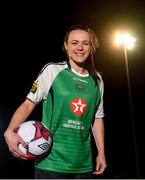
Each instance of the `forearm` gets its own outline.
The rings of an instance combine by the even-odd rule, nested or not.
[[[23,159],[27,159],[27,155],[24,154],[19,150],[18,145],[21,144],[25,147],[27,145],[20,136],[19,136],[14,132],[15,128],[17,128],[20,124],[26,120],[33,110],[35,106],[35,104],[29,100],[28,99],[24,101],[15,112],[6,131],[5,130],[4,136],[10,151],[15,155],[13,156],[19,157]]]
[[[104,124],[103,119],[96,119],[95,118],[94,123],[92,127],[92,130],[95,141],[98,151],[98,155],[96,159],[96,167],[93,173],[94,174],[99,175],[97,174],[102,174],[106,168],[107,166],[105,155],[104,140]]]
[[[7,129],[8,130],[12,130],[12,131],[17,127],[23,122],[26,120],[33,110],[35,106],[36,105],[28,100],[25,100],[19,107],[15,112],[13,115],[9,125]]]
[[[95,118],[94,123],[92,127],[92,131],[96,145],[98,150],[98,154],[105,154],[104,141],[104,124],[103,119],[96,119]]]

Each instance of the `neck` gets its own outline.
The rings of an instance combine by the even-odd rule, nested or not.
[[[79,64],[76,63],[72,61],[69,61],[70,67],[76,71],[77,73],[82,74],[88,74],[88,72],[85,67],[85,63]]]

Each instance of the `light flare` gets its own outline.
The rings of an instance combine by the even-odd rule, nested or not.
[[[132,37],[130,34],[125,32],[126,33],[121,33],[119,32],[115,34],[115,45],[120,46],[120,45],[124,45],[126,48],[130,49],[134,47],[136,40],[136,38]]]

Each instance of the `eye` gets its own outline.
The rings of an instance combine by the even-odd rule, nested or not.
[[[84,42],[84,45],[89,45],[89,43],[88,42]]]
[[[72,42],[73,45],[74,43],[74,45],[78,43],[76,42]]]

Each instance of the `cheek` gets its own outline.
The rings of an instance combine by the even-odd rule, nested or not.
[[[90,52],[91,50],[91,46],[87,45],[85,46],[84,44],[83,48],[86,52]]]
[[[70,46],[67,50],[68,54],[72,54],[74,52],[75,48],[71,47],[70,49]]]
[[[91,49],[90,48],[86,48],[85,50],[89,55],[91,51]]]
[[[67,49],[66,52],[68,57],[71,57],[73,53],[72,52],[70,49]]]

